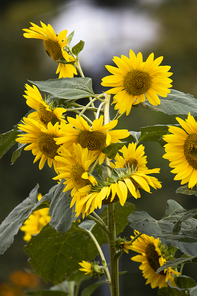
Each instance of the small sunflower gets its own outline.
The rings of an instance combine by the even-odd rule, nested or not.
[[[70,63],[74,62],[74,58],[67,53],[68,52],[64,50],[64,46],[65,48],[67,44],[67,30],[65,30],[61,31],[58,35],[56,34],[53,28],[50,24],[46,25],[42,22],[39,23],[41,23],[41,27],[33,23],[29,23],[33,26],[28,29],[24,29],[22,30],[26,32],[22,35],[26,38],[40,39],[42,40],[46,50],[46,52],[54,61],[59,63],[56,73],[57,75],[59,72],[59,78],[73,77],[77,72],[75,67],[71,64]],[[62,59],[69,63],[67,64],[59,62],[58,61]]]
[[[24,97],[25,97],[27,105],[32,108],[36,110],[36,112],[32,112],[29,116],[31,118],[39,121],[46,126],[50,122],[53,124],[57,122],[65,121],[64,120],[64,119],[63,113],[67,112],[65,108],[52,108],[54,107],[48,105],[43,99],[37,87],[34,84],[31,88],[31,86],[27,84],[25,86],[26,88]]]
[[[161,253],[160,246],[161,243],[158,237],[156,240],[154,237],[146,235],[147,234],[143,234],[134,241],[130,247],[130,249],[136,252],[141,253],[141,255],[137,255],[131,258],[131,260],[142,263],[139,268],[142,272],[145,279],[147,279],[146,284],[151,284],[151,288],[160,287],[158,288],[166,287],[169,280],[172,285],[175,286],[174,279],[174,275],[179,275],[179,272],[176,271],[169,267],[158,274],[156,273],[157,269],[165,264],[166,260]],[[135,231],[135,235],[139,235],[139,232]],[[131,240],[135,237],[131,236]]]
[[[125,111],[127,116],[130,113],[132,105],[141,103],[147,98],[150,103],[155,106],[161,103],[158,96],[166,97],[170,90],[172,80],[168,77],[172,75],[172,73],[167,71],[169,71],[171,66],[159,66],[163,59],[163,57],[159,57],[154,60],[154,55],[152,52],[144,63],[143,58],[140,51],[136,56],[132,50],[130,49],[129,58],[123,55],[122,54],[121,58],[115,56],[113,60],[117,67],[111,66],[106,66],[107,70],[112,74],[103,78],[101,85],[108,87],[113,87],[109,90],[105,92],[107,93],[114,94],[113,103],[117,105],[115,105],[115,110],[119,109],[119,113],[124,113]]]
[[[32,150],[32,154],[35,156],[34,163],[40,159],[39,166],[40,171],[44,166],[47,160],[49,167],[52,167],[52,163],[56,171],[59,163],[53,158],[58,154],[59,147],[53,139],[63,135],[59,127],[58,121],[54,126],[51,122],[48,123],[47,128],[43,125],[29,117],[24,117],[22,123],[18,125],[18,129],[26,133],[19,134],[16,141],[22,144],[30,144],[23,149],[26,150]]]
[[[153,187],[154,189],[161,188],[161,185],[157,178],[147,175],[154,173],[159,173],[160,169],[158,168],[152,169],[148,169],[146,165],[147,162],[145,154],[144,147],[142,144],[137,147],[137,143],[129,143],[128,148],[125,145],[120,151],[123,155],[122,157],[118,152],[115,158],[115,162],[114,164],[115,168],[131,168],[135,172],[131,174],[129,179],[127,179],[128,186],[129,186],[136,189],[131,189],[130,192],[135,198],[140,198],[141,196],[139,189],[140,188],[150,193],[150,189],[149,185]]]
[[[83,260],[82,262],[79,262],[79,265],[83,268],[79,268],[80,271],[85,272],[85,274],[90,274],[92,277],[93,273],[92,263],[90,263],[86,261]]]
[[[96,183],[96,181],[94,177],[88,174],[88,170],[90,166],[95,160],[96,159],[94,155],[90,152],[89,152],[87,148],[83,149],[80,144],[75,144],[74,142],[73,147],[73,153],[71,154],[66,148],[62,147],[59,151],[59,155],[55,156],[55,160],[59,163],[58,171],[59,173],[56,177],[52,178],[55,180],[59,180],[63,179],[67,180],[63,183],[67,185],[66,186],[64,190],[65,191],[72,189],[71,194],[72,197],[76,192],[76,191],[85,186]]]
[[[83,186],[85,187],[79,189],[73,197],[71,202],[71,206],[75,205],[76,216],[79,216],[81,212],[83,216],[91,214],[96,208],[100,208],[104,205],[115,202],[119,202],[123,206],[128,198],[128,194],[131,194],[134,198],[138,198],[141,196],[138,189],[139,187],[146,191],[150,193],[150,187],[151,185],[154,189],[161,188],[160,182],[155,178],[147,175],[153,173],[158,173],[160,169],[155,169],[151,170],[145,169],[139,172],[131,169],[129,166],[125,168],[113,169],[111,177],[97,182],[99,184]]]
[[[107,124],[103,125],[103,116],[100,116],[100,118],[94,120],[91,128],[88,124],[83,118],[76,115],[76,119],[69,117],[67,119],[69,123],[68,124],[62,123],[61,128],[64,133],[63,137],[57,139],[57,145],[64,144],[65,148],[71,149],[73,143],[78,143],[84,148],[88,148],[88,150],[95,152],[95,155],[99,156],[99,165],[104,161],[105,155],[101,150],[112,143],[120,142],[120,140],[129,136],[131,134],[125,129],[116,130],[110,131],[117,125],[118,121],[114,120]]]
[[[171,172],[175,174],[174,180],[181,180],[181,184],[185,184],[188,183],[188,187],[192,188],[197,185],[197,123],[193,116],[192,117],[189,112],[187,119],[185,121],[177,117],[176,119],[182,127],[173,126],[169,126],[169,131],[171,134],[166,135],[162,138],[168,143],[164,146],[166,154],[163,155],[163,158],[168,159],[170,162],[169,166],[174,169]]]
[[[31,238],[31,236],[36,234],[40,232],[43,227],[50,222],[49,208],[43,208],[32,213],[29,217],[24,223],[24,225],[19,229],[24,232],[25,232],[25,234],[23,238],[25,241],[29,241]],[[39,192],[38,196],[38,200],[39,200],[43,197],[42,196]]]

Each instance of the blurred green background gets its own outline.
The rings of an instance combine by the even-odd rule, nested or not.
[[[197,96],[197,0],[141,0],[137,1],[127,0],[122,1],[114,0],[81,1],[51,0],[39,0],[11,1],[1,2],[0,13],[0,96],[1,101],[0,114],[0,134],[11,130],[29,110],[23,97],[24,91],[24,85],[28,80],[46,80],[50,78],[57,78],[56,72],[56,65],[45,53],[41,40],[24,39],[21,29],[29,27],[29,22],[33,22],[39,25],[40,20],[47,24],[50,23],[58,33],[64,29],[68,29],[68,33],[75,30],[77,40],[73,45],[81,39],[86,42],[85,47],[81,55],[81,62],[85,75],[93,78],[93,87],[96,94],[105,90],[99,85],[103,76],[108,75],[105,64],[112,64],[113,55],[128,55],[130,48],[136,52],[141,51],[145,60],[151,52],[155,52],[155,57],[164,56],[163,65],[171,65],[173,84],[173,88]],[[56,174],[46,166],[41,172],[38,168],[38,163],[33,164],[33,154],[23,151],[21,156],[13,166],[10,160],[16,145],[0,160],[0,197],[1,201],[0,214],[0,222],[9,214],[11,210],[26,198],[33,187],[39,182],[41,194],[45,194],[56,183],[51,179]],[[176,189],[181,183],[173,181],[174,176],[170,172],[168,161],[162,159],[163,149],[158,143],[143,143],[146,147],[149,168],[161,167],[161,173],[157,178],[163,182],[163,189],[155,191],[151,194],[142,193],[142,198],[138,200],[129,200],[135,204],[137,210],[144,210],[157,219],[161,219],[164,213],[167,199],[174,199],[186,209],[196,207],[196,197],[175,194]],[[152,290],[149,286],[145,286],[145,281],[142,277],[137,263],[132,263],[133,268],[131,272],[129,256],[123,254],[121,262],[121,270],[130,270],[127,274],[121,277],[121,295],[135,294],[133,295],[157,295],[157,289]],[[12,271],[29,267],[23,250],[24,242],[22,238],[23,234],[19,233],[11,247],[0,258],[0,282],[7,281]],[[134,109],[128,117],[124,116],[119,124],[119,128],[127,128],[138,132],[141,126],[166,123],[176,123],[175,117],[162,114]],[[195,266],[186,266],[183,272],[197,280]],[[94,295],[104,294],[102,289],[94,293]],[[127,228],[124,235],[129,235],[131,231]]]

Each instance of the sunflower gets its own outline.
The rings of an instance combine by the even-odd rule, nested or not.
[[[92,212],[97,208],[101,208],[103,204],[104,205],[115,202],[119,202],[123,206],[127,199],[129,193],[136,199],[141,196],[138,189],[139,187],[146,191],[150,193],[150,187],[151,185],[154,189],[161,188],[160,182],[155,178],[147,175],[153,173],[158,173],[160,169],[155,169],[151,170],[145,169],[139,172],[131,169],[129,166],[125,168],[112,169],[112,175],[104,180],[99,181],[97,180],[98,184],[85,186],[77,191],[73,197],[71,202],[71,206],[75,205],[76,216],[78,216],[82,213],[83,218],[88,215]]]
[[[94,155],[90,152],[89,152],[87,148],[82,148],[80,144],[75,144],[74,142],[73,146],[73,150],[72,155],[65,147],[61,147],[59,150],[59,155],[55,156],[55,160],[59,163],[58,171],[59,173],[56,177],[52,178],[55,180],[59,180],[63,179],[67,180],[63,183],[67,185],[66,186],[64,190],[65,191],[72,189],[71,194],[72,197],[76,192],[78,190],[81,188],[90,184],[95,184],[96,182],[95,178],[87,173],[90,166],[95,160],[96,159]]]
[[[36,234],[39,233],[44,226],[49,223],[50,219],[49,213],[49,209],[47,208],[43,208],[32,213],[29,217],[24,223],[24,225],[19,229],[24,232],[25,232],[25,234],[23,238],[25,241],[29,241],[31,238],[31,236]],[[42,197],[42,196],[39,192],[38,197],[38,202]]]
[[[32,154],[35,155],[34,163],[40,159],[39,166],[40,171],[44,166],[46,161],[47,161],[50,168],[53,164],[55,170],[57,170],[58,162],[54,158],[58,153],[59,146],[56,143],[54,139],[58,137],[58,136],[62,136],[62,132],[59,128],[59,124],[58,122],[54,125],[50,122],[48,123],[47,128],[43,125],[29,117],[24,117],[22,123],[18,125],[18,129],[26,133],[19,134],[16,141],[22,144],[30,144],[23,149],[26,150],[32,150]]]
[[[170,90],[172,80],[168,77],[173,74],[169,72],[170,66],[159,66],[163,59],[163,57],[159,57],[154,60],[154,55],[152,52],[144,63],[143,58],[141,52],[136,55],[130,49],[129,58],[123,55],[122,54],[121,58],[115,56],[113,60],[117,67],[111,66],[106,66],[107,70],[113,74],[103,78],[101,85],[108,87],[112,87],[111,89],[106,91],[106,93],[114,94],[114,98],[115,110],[119,109],[119,113],[124,113],[125,111],[127,116],[130,113],[132,105],[141,103],[147,98],[150,103],[155,106],[161,103],[158,96],[166,97]]]
[[[93,269],[92,266],[93,264],[83,260],[82,262],[79,262],[79,265],[83,268],[79,268],[80,271],[85,272],[85,274],[90,274],[92,277],[93,273]]]
[[[32,108],[36,110],[36,112],[32,112],[29,116],[31,118],[38,121],[46,126],[50,122],[53,124],[57,122],[65,121],[64,120],[64,119],[63,113],[67,112],[65,108],[52,108],[54,107],[48,105],[43,99],[37,87],[34,84],[31,88],[31,86],[27,84],[25,85],[26,89],[25,94],[24,96],[26,100],[27,105]]]
[[[82,147],[94,152],[96,156],[99,156],[99,165],[104,161],[105,155],[101,150],[112,143],[120,142],[120,140],[129,136],[131,134],[125,129],[116,130],[110,131],[117,125],[118,121],[114,120],[104,125],[103,124],[103,116],[100,116],[100,118],[94,120],[91,128],[88,124],[83,118],[77,115],[75,119],[69,116],[67,119],[69,123],[68,124],[62,123],[61,125],[61,129],[64,133],[64,136],[56,140],[57,145],[63,144],[67,148],[71,150],[73,143],[79,143]]]
[[[154,237],[146,235],[147,234],[142,234],[134,241],[130,247],[130,249],[136,252],[141,253],[141,255],[137,255],[131,258],[131,260],[142,263],[139,268],[142,272],[145,279],[147,279],[146,284],[151,284],[151,288],[160,287],[158,288],[166,287],[169,280],[172,285],[175,286],[174,280],[174,276],[180,273],[169,267],[158,274],[156,273],[157,269],[165,264],[166,260],[161,253],[160,246],[161,243],[158,237],[156,240]],[[135,235],[137,235],[140,233],[138,231],[134,231]],[[131,236],[131,239],[134,239],[136,237]]]
[[[155,173],[159,173],[160,169],[158,168],[152,169],[148,169],[146,165],[147,162],[145,154],[144,147],[142,144],[137,147],[137,143],[129,143],[128,148],[124,145],[122,149],[119,149],[123,156],[121,156],[118,152],[115,158],[114,168],[131,168],[135,172],[131,174],[129,179],[127,179],[128,186],[132,186],[133,190],[131,188],[130,193],[136,198],[140,198],[141,196],[139,189],[140,188],[141,188],[150,193],[150,189],[149,185],[153,187],[154,189],[161,188],[161,184],[160,183],[156,178],[152,176],[147,176],[150,174]]]
[[[53,28],[50,24],[46,25],[42,22],[39,23],[41,23],[41,27],[33,23],[29,23],[33,26],[28,29],[24,29],[22,30],[26,32],[22,35],[26,38],[40,39],[42,40],[46,50],[46,52],[53,60],[59,64],[56,73],[57,75],[59,72],[59,78],[73,77],[77,72],[75,67],[70,63],[74,62],[74,58],[67,53],[68,52],[63,49],[67,46],[67,30],[65,30],[61,31],[58,35],[56,34]],[[59,62],[59,60],[63,60],[67,62],[68,62],[68,64]]]
[[[188,188],[193,188],[197,183],[197,123],[193,116],[192,117],[189,112],[187,119],[185,121],[177,117],[176,119],[182,127],[173,126],[169,126],[169,131],[171,134],[166,135],[162,138],[168,143],[164,146],[166,154],[163,155],[163,158],[168,159],[170,162],[169,166],[174,169],[171,172],[175,174],[174,180],[181,180],[181,184],[185,184],[188,183]]]

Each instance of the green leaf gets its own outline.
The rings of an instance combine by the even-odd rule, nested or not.
[[[188,186],[189,185],[185,185],[183,186],[179,186],[181,187],[177,188],[176,193],[179,193],[187,195],[193,195],[197,196],[197,190],[195,186],[193,189],[189,189]]]
[[[65,296],[69,294],[67,293],[62,291],[58,291],[44,290],[30,291],[26,290],[25,293],[26,295],[31,296]]]
[[[170,243],[174,246],[178,248],[183,252],[188,255],[193,256],[197,256],[197,219],[193,218],[196,214],[196,210],[193,210],[186,212],[186,210],[173,200],[168,200],[165,215],[161,220],[157,220],[153,218],[145,212],[135,212],[129,215],[128,219],[130,227],[148,235],[155,237],[159,237],[164,243]]]
[[[152,125],[154,126],[141,127],[141,134],[138,140],[138,142],[145,141],[154,141],[158,142],[163,145],[164,145],[165,142],[164,141],[162,138],[163,136],[164,135],[168,133],[168,125]]]
[[[187,276],[183,275],[179,276],[177,276],[174,278],[175,282],[178,287],[183,289],[195,287],[196,285],[196,284],[195,280]]]
[[[74,31],[72,31],[67,37],[67,43],[69,46],[72,40],[74,35]]]
[[[90,285],[82,291],[81,296],[88,296],[92,295],[92,294],[97,288],[103,284],[106,284],[106,281],[104,280],[102,281],[98,281]]]
[[[16,149],[12,155],[11,162],[14,163],[18,158],[18,156],[19,158],[23,149],[26,144],[19,144],[18,148]]]
[[[17,127],[13,127],[15,128],[7,132],[0,135],[0,160],[6,152],[15,144],[16,144],[15,138],[16,139],[18,134],[19,134],[18,128]]]
[[[37,202],[38,189],[38,185],[30,192],[29,197],[28,197],[21,203],[15,208],[12,211],[1,224],[0,227],[0,254],[3,254],[12,243],[13,243],[14,237],[18,232],[23,223],[29,216],[31,214],[35,207]]]
[[[191,294],[189,293],[190,289],[181,289],[174,287],[173,287],[167,286],[169,287],[164,287],[158,290],[158,296],[190,296],[190,295],[194,296],[196,294]]]
[[[63,185],[64,180],[62,180],[56,187],[52,194],[50,206],[49,211],[49,213],[51,217],[49,224],[58,231],[61,231],[63,234],[70,229],[71,226],[73,221],[76,220],[75,213],[71,207],[70,209],[70,204],[71,200],[70,191],[64,192],[62,191],[65,187],[64,183]]]
[[[196,256],[186,256],[184,255],[183,257],[177,258],[176,259],[167,261],[165,264],[158,268],[156,272],[158,273],[156,274],[158,274],[165,269],[169,268],[167,267],[171,267],[173,268],[178,266],[179,265],[187,263],[196,263]]]
[[[58,98],[69,100],[75,100],[92,96],[94,96],[94,93],[92,89],[92,82],[91,78],[87,77],[84,78],[80,77],[77,77],[73,78],[68,78],[52,79],[44,81],[29,81],[34,84],[42,91],[44,91],[53,95]]]
[[[150,104],[147,100],[145,102],[135,105],[134,108],[137,108],[151,110],[153,111],[162,112],[169,115],[186,115],[190,112],[191,115],[196,116],[197,114],[197,101],[195,97],[190,94],[186,94],[182,92],[172,89],[170,94],[168,94],[166,98],[160,97],[160,105],[154,106]]]
[[[79,43],[77,43],[72,49],[72,53],[73,51],[74,55],[78,56],[79,53],[83,50],[85,43],[84,41],[80,40]]]
[[[38,235],[32,237],[25,248],[25,251],[30,258],[29,262],[35,270],[38,275],[42,277],[45,281],[49,280],[55,284],[60,283],[66,278],[69,278],[75,271],[79,269],[79,264],[82,260],[91,261],[95,258],[98,252],[92,240],[87,232],[83,229],[78,227],[78,222],[74,222],[69,230],[64,235],[60,232],[58,232],[49,225],[45,226]],[[116,228],[117,226],[117,234],[121,233],[128,223],[127,218],[128,214],[134,211],[134,205],[127,203],[122,208],[118,202],[115,206],[115,211],[117,219]],[[107,243],[107,238],[102,228],[93,222],[94,226],[91,230],[100,245]],[[100,216],[107,223],[107,208],[105,206]]]
[[[113,159],[116,155],[119,150],[126,144],[128,143],[126,142],[120,142],[118,143],[113,143],[103,149],[102,150],[103,153],[107,155],[108,158]]]

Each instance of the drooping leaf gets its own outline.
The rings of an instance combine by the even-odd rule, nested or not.
[[[182,185],[184,186],[179,186],[181,187],[177,188],[176,193],[179,193],[187,195],[193,195],[197,196],[197,189],[195,187],[191,189],[187,187],[189,186],[186,185]]]
[[[79,53],[83,50],[85,43],[84,41],[80,40],[79,43],[77,43],[72,49],[72,53],[73,51],[74,55],[78,56]]]
[[[19,144],[18,148],[14,151],[12,155],[11,162],[14,163],[18,158],[18,156],[19,158],[23,149],[26,144]]]
[[[51,79],[44,81],[29,81],[32,83],[36,85],[40,90],[51,94],[58,98],[69,100],[75,100],[92,96],[94,96],[94,93],[92,89],[92,82],[91,78],[87,77],[83,78],[84,77],[76,77],[74,78],[69,78]]]
[[[65,185],[63,184],[64,180],[62,180],[57,186],[54,191],[51,200],[49,211],[50,217],[51,215],[50,225],[58,231],[61,231],[63,234],[70,229],[71,226],[73,221],[76,220],[75,213],[72,208],[70,208],[71,197],[70,196],[70,191],[64,192],[63,191]]]
[[[197,114],[197,101],[194,96],[190,94],[186,94],[182,92],[173,89],[172,88],[171,93],[168,94],[166,98],[160,97],[160,105],[155,106],[151,105],[148,101],[135,105],[134,108],[137,108],[150,110],[160,112],[162,112],[169,115],[188,115],[189,111],[192,116],[196,116]]]
[[[174,278],[176,285],[180,288],[185,289],[195,287],[196,285],[196,284],[195,280],[188,276],[183,275],[175,277],[175,280]]]
[[[163,218],[159,220],[152,218],[148,213],[144,212],[135,212],[129,215],[128,220],[130,223],[129,225],[134,229],[138,230],[138,231],[154,237],[158,237],[165,243],[171,243],[175,247],[179,248],[181,251],[190,256],[197,256],[197,219],[194,218],[196,214],[196,210],[188,211],[188,212],[181,206],[173,200],[168,200],[165,214]]]
[[[106,154],[106,155],[108,158],[113,159],[116,155],[118,151],[119,150],[126,144],[128,143],[126,142],[120,142],[118,143],[113,143],[103,149],[102,150],[103,153]]]
[[[14,127],[13,129],[7,132],[0,135],[0,160],[6,152],[15,144],[16,144],[15,139],[16,139],[19,132],[17,128],[18,127]]]
[[[90,261],[94,259],[98,253],[98,252],[94,244],[87,231],[79,227],[78,226],[78,222],[74,222],[69,230],[64,235],[60,232],[58,232],[49,225],[45,226],[38,235],[32,237],[25,248],[26,253],[30,258],[30,263],[35,270],[37,274],[41,276],[45,281],[49,280],[55,284],[60,283],[66,278],[69,278],[79,267],[78,263],[83,260]],[[128,214],[134,211],[134,206],[128,202],[122,208],[118,202],[115,206],[115,211],[117,219],[117,234],[123,231],[123,230],[128,223],[127,218]],[[100,245],[107,243],[107,238],[105,233],[100,226],[93,221],[89,221],[93,226],[91,230]],[[107,219],[106,206],[100,215],[105,222]],[[41,260],[43,264],[40,264]]]

